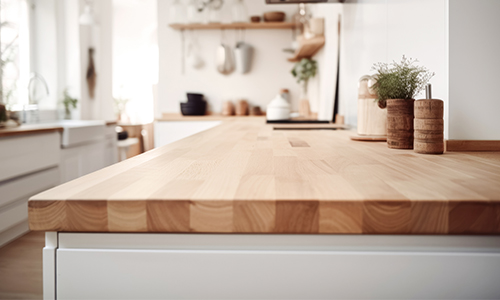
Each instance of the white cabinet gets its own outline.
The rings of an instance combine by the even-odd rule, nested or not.
[[[28,230],[27,221],[28,215],[27,200],[33,195],[55,186],[59,183],[60,135],[57,131],[50,133],[8,137],[0,139],[0,246],[22,234]]]
[[[116,133],[113,126],[109,126],[100,130],[98,135],[89,135],[89,139],[85,140],[80,138],[78,143],[74,144],[63,145],[61,152],[60,162],[61,176],[61,184],[93,172],[117,162],[118,161],[116,139],[117,141]]]
[[[155,133],[155,148],[163,146],[174,142],[195,134],[209,129],[214,127],[220,124],[220,121],[156,121],[155,124],[154,135]]]
[[[6,243],[29,230],[27,221],[28,215],[27,201],[31,196],[60,184],[98,170],[117,162],[116,133],[113,126],[105,126],[104,121],[62,121],[54,124],[55,127],[63,126],[64,130],[62,134],[57,132],[22,135],[0,138],[0,246]]]
[[[61,138],[60,133],[56,132],[51,133],[26,135],[1,138],[0,141],[0,182],[9,179],[24,175],[36,171],[45,169],[59,165],[60,144]]]
[[[226,235],[180,234],[95,234],[59,233],[58,247],[55,251],[56,262],[43,268],[56,269],[56,281],[51,288],[56,288],[57,299],[500,299],[500,237],[448,236],[396,236],[330,235]]]

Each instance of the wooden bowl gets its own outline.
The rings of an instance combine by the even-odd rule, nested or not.
[[[284,22],[285,20],[286,14],[283,12],[275,11],[273,12],[268,12],[264,13],[264,21],[267,22]]]
[[[251,22],[254,23],[259,23],[261,21],[261,17],[259,16],[251,16]]]

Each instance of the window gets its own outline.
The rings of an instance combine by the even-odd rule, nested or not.
[[[2,67],[0,73],[1,86],[0,93],[1,98],[9,110],[20,110],[22,106],[28,104],[28,93],[27,88],[30,72],[30,60],[29,13],[28,4],[26,0],[0,0],[1,23],[0,34]]]
[[[113,0],[113,95],[118,105],[126,101],[126,106],[122,121],[136,123],[149,123],[153,121],[154,115],[153,87],[158,81],[158,63],[157,26],[157,0]]]

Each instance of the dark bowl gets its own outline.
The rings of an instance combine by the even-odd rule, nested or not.
[[[180,106],[182,115],[187,116],[198,116],[205,115],[207,103],[204,101],[200,101],[198,102],[194,102],[180,103]]]
[[[259,16],[251,16],[251,18],[250,18],[252,23],[259,23],[261,21],[261,17]]]
[[[188,102],[199,102],[204,100],[204,96],[203,94],[195,93],[187,93]]]

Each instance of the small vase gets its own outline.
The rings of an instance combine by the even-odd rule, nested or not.
[[[414,99],[387,99],[387,139],[388,147],[394,149],[413,149],[414,137]]]
[[[72,119],[72,115],[70,110],[69,109],[65,109],[64,118],[66,120],[70,120]]]
[[[299,112],[300,116],[308,118],[311,114],[310,105],[308,98],[308,80],[307,80],[303,82],[300,95]]]
[[[232,7],[232,22],[235,23],[239,23],[248,22],[248,15],[247,10],[244,3],[243,4],[243,0],[233,0]]]
[[[186,18],[187,20],[186,13],[186,7],[182,4],[180,0],[175,0],[174,2],[169,9],[169,16],[168,23],[171,24],[181,24],[186,23]]]
[[[190,0],[187,6],[187,17],[188,23],[193,24],[198,24],[202,23],[203,19],[203,17],[202,13],[199,12],[197,4],[197,1],[193,0]]]

